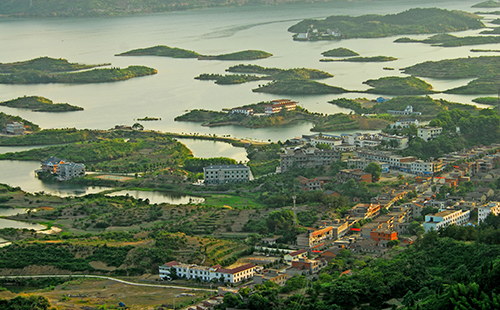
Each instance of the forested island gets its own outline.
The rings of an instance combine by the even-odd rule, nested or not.
[[[471,7],[475,8],[493,8],[500,7],[500,2],[492,0],[486,0],[488,1],[481,2],[476,4]]]
[[[338,48],[329,50],[321,53],[323,56],[328,57],[347,57],[358,56],[361,54],[346,48],[340,47]]]
[[[455,47],[469,45],[478,45],[485,44],[500,43],[500,36],[475,36],[459,37],[448,34],[438,34],[423,40],[418,40],[405,37],[397,39],[393,42],[398,43],[425,43],[433,45],[431,46],[451,47]],[[484,31],[480,33],[489,33],[494,34],[498,33],[498,30],[494,30],[490,31]]]
[[[448,59],[437,61],[429,61],[421,63],[408,67],[402,69],[403,73],[424,77],[453,79],[466,78],[477,78],[466,85],[445,91],[446,93],[463,94],[493,94],[498,92],[498,76],[500,73],[500,56],[482,56],[480,57],[473,57],[453,59]]]
[[[337,94],[349,92],[350,91],[340,87],[333,86],[318,82],[309,80],[296,79],[294,80],[278,80],[270,82],[267,84],[259,86],[259,87],[251,90],[254,92],[260,92],[272,94],[295,95],[304,95],[327,94]]]
[[[75,63],[71,63],[67,60],[62,58],[57,59],[48,57],[41,57],[29,60],[10,63],[0,63],[0,73],[11,74],[20,71],[32,70],[37,71],[48,73],[59,72],[67,72],[83,70],[90,69],[97,67],[110,65],[110,63],[101,64],[93,65],[88,65]]]
[[[13,108],[28,109],[34,112],[59,112],[80,111],[84,108],[64,103],[55,103],[51,100],[40,96],[24,96],[12,100],[0,102],[0,106],[5,106]]]
[[[452,11],[434,8],[414,8],[397,14],[381,15],[366,15],[354,17],[348,16],[331,16],[323,20],[306,19],[290,27],[288,31],[296,34],[294,38],[298,38],[298,33],[309,33],[308,40],[330,40],[341,33],[341,38],[368,38],[383,37],[406,34],[415,34],[434,33],[458,31],[472,29],[477,29],[485,27],[481,21],[479,16],[462,11]],[[335,35],[331,34],[331,29],[338,29]]]
[[[248,73],[246,74],[231,74],[227,75],[215,74],[201,74],[194,79],[203,80],[214,80],[216,84],[239,84],[247,82],[262,80],[285,80],[298,79],[302,80],[315,79],[323,79],[333,77],[333,75],[327,72],[315,69],[301,68],[284,69],[276,68],[268,68],[256,65],[236,65],[225,70],[232,73]]]
[[[371,57],[354,57],[337,59],[333,59],[329,58],[325,59],[320,59],[321,62],[383,62],[394,61],[398,59],[399,58],[388,56],[373,56]]]
[[[481,104],[492,105],[496,106],[499,104],[499,100],[498,97],[480,97],[472,100],[473,102]]]
[[[362,82],[374,88],[366,90],[367,93],[372,93],[388,95],[418,95],[434,93],[432,85],[431,85],[420,79],[412,76],[410,77],[396,77],[394,76],[390,77],[384,77],[377,79],[373,79]]]
[[[207,127],[234,125],[243,126],[250,128],[256,128],[285,125],[305,121],[313,123],[314,125],[311,131],[319,132],[320,131],[329,131],[359,129],[381,129],[387,127],[388,121],[380,118],[369,118],[357,115],[355,116],[341,113],[329,115],[324,115],[320,113],[314,113],[298,106],[296,110],[290,111],[283,109],[279,112],[271,115],[259,116],[248,115],[196,109],[175,118],[176,121],[202,122],[202,126],[209,126]],[[254,113],[264,113],[264,106],[270,104],[270,102],[263,102],[244,106],[241,108],[250,108],[254,109]]]
[[[117,56],[157,56],[177,58],[196,58],[199,60],[251,60],[267,58],[272,56],[272,54],[264,51],[256,50],[248,50],[225,54],[217,55],[203,55],[193,51],[161,45],[152,47],[136,49],[114,55]]]

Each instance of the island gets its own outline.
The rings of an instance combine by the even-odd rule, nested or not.
[[[432,85],[431,85],[420,79],[416,77],[397,77],[394,76],[390,77],[384,77],[377,79],[373,79],[362,82],[374,88],[366,90],[367,93],[372,93],[390,95],[418,95],[434,93]]]
[[[273,54],[264,51],[256,50],[248,50],[225,54],[215,55],[202,55],[194,51],[162,45],[152,47],[135,49],[115,55],[116,56],[156,56],[178,58],[196,58],[199,60],[251,60],[267,58],[273,56]]]
[[[488,0],[476,4],[471,7],[476,8],[495,8],[500,7],[500,2],[499,2],[492,0]]]
[[[459,37],[448,34],[438,34],[423,40],[419,40],[413,39],[406,37],[399,38],[394,41],[396,43],[425,43],[433,45],[431,46],[448,47],[455,47],[469,45],[478,45],[485,44],[500,43],[500,36],[475,36]],[[481,33],[494,33],[490,32],[484,31]]]
[[[189,50],[173,47],[162,45],[152,47],[135,49],[115,55],[116,56],[159,56],[177,58],[198,58],[200,55],[196,52]]]
[[[388,56],[374,56],[372,57],[355,57],[336,59],[329,59],[331,58],[325,59],[320,59],[321,62],[383,62],[394,61],[398,59],[399,58]]]
[[[78,111],[85,110],[81,107],[71,105],[67,103],[54,103],[49,99],[39,96],[24,96],[12,100],[0,102],[0,106],[5,106],[13,108],[28,109],[34,112],[61,112]]]
[[[233,125],[240,126],[244,126],[248,128],[257,128],[283,125],[306,121],[314,124],[312,131],[330,131],[354,129],[381,129],[388,125],[388,120],[377,118],[369,118],[358,115],[349,115],[341,113],[330,115],[326,115],[311,112],[299,106],[295,102],[285,99],[268,102],[263,102],[230,109],[228,112],[204,110],[196,109],[175,118],[175,121],[202,122],[202,126],[208,127]]]
[[[259,74],[261,75],[245,74],[231,74],[227,75],[215,74],[201,74],[194,79],[203,80],[214,80],[216,84],[226,85],[231,84],[239,84],[247,82],[263,80],[289,80],[293,79],[297,80],[322,79],[333,77],[333,75],[327,72],[315,69],[301,68],[284,69],[276,68],[267,68],[256,65],[236,65],[225,70],[232,73],[250,73]]]
[[[381,15],[364,15],[355,17],[347,16],[331,16],[323,20],[307,19],[300,22],[290,27],[288,31],[294,33],[293,40],[330,40],[338,38],[344,39],[353,38],[367,38],[384,37],[396,35],[411,34],[438,33],[482,28],[486,26],[480,20],[479,16],[463,11],[452,11],[435,8],[414,8],[397,14]]]
[[[295,95],[305,95],[328,94],[339,94],[349,92],[349,91],[343,88],[329,85],[309,80],[298,79],[296,80],[278,80],[270,82],[267,84],[259,86],[259,87],[251,90],[254,92],[259,92],[272,94]]]
[[[29,60],[10,63],[0,63],[0,73],[9,74],[19,71],[33,70],[47,73],[60,72],[67,72],[91,69],[92,68],[111,65],[109,63],[93,65],[88,65],[75,63],[71,63],[67,60],[62,58],[58,59],[47,57],[40,57],[33,59]]]
[[[149,117],[147,116],[143,118],[137,118],[137,121],[157,121],[161,120],[161,118],[153,117]]]
[[[474,52],[496,52],[494,53],[500,52],[500,50],[486,49],[472,49],[469,51]]]
[[[482,34],[500,34],[500,27],[496,27],[490,30],[484,30],[479,33]]]
[[[499,83],[500,81],[498,76],[494,75],[490,76],[483,76],[471,81],[466,85],[458,87],[444,91],[444,93],[457,94],[465,94],[469,95],[480,94],[497,94],[499,89]]]
[[[450,59],[446,59],[438,61],[428,61],[417,64],[401,69],[403,73],[423,77],[451,79],[472,78],[496,75],[500,74],[500,56],[481,56],[479,57],[473,57]]]
[[[359,56],[360,54],[349,49],[341,47],[333,49],[324,52],[322,53],[321,54],[326,57],[346,57]]]
[[[22,70],[8,74],[0,74],[0,84],[32,84],[55,83],[81,84],[88,83],[100,83],[126,80],[131,78],[157,74],[157,70],[153,68],[142,66],[130,66],[126,68],[115,68],[95,69],[87,71],[83,71],[74,73],[62,73],[56,74],[35,70]]]

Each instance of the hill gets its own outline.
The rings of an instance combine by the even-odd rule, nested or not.
[[[30,109],[34,112],[58,112],[79,111],[84,109],[77,106],[70,105],[67,103],[54,103],[49,99],[43,97],[37,96],[32,96],[26,97],[19,97],[19,98],[7,101],[0,102],[0,106],[5,106],[13,108]]]

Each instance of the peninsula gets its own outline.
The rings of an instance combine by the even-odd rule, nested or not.
[[[420,79],[412,76],[410,77],[398,77],[394,76],[390,77],[384,77],[377,79],[373,79],[362,82],[374,88],[366,90],[367,93],[372,93],[388,95],[418,95],[434,93],[432,85],[431,85]]]
[[[487,44],[500,43],[500,36],[475,36],[459,37],[448,34],[438,34],[423,40],[418,40],[405,37],[397,39],[393,42],[398,43],[422,43],[431,44],[432,46],[449,47],[455,47],[469,45],[476,45]],[[497,34],[498,30],[482,31],[481,33],[484,34],[490,33],[493,34]]]
[[[40,127],[37,125],[29,121],[18,116],[9,115],[2,112],[0,112],[0,128],[3,130],[5,128],[6,124],[14,122],[22,122],[27,130],[33,132],[39,131]]]
[[[31,60],[15,62],[11,63],[0,63],[0,73],[9,74],[19,71],[33,70],[47,73],[60,72],[67,72],[83,70],[89,69],[97,67],[106,66],[110,65],[110,63],[101,64],[93,65],[88,65],[75,63],[71,63],[67,60],[62,58],[57,59],[48,57],[39,57]]]
[[[388,56],[374,56],[372,57],[354,57],[337,59],[333,59],[329,58],[325,59],[320,59],[321,62],[383,62],[394,61],[398,59],[399,58]]]
[[[479,16],[463,11],[452,11],[435,8],[414,8],[397,14],[381,15],[364,15],[355,17],[347,16],[331,16],[323,20],[307,19],[300,22],[290,27],[288,31],[294,33],[294,40],[331,40],[337,38],[370,38],[409,34],[437,33],[466,30],[471,29],[477,29],[485,27],[481,21]]]
[[[80,111],[84,108],[64,103],[54,103],[49,99],[39,96],[24,96],[12,100],[0,102],[0,106],[4,106],[14,108],[25,109],[29,109],[35,112],[59,112]]]
[[[306,121],[314,124],[312,131],[329,131],[353,129],[382,129],[389,123],[385,120],[377,118],[369,118],[357,115],[355,116],[339,113],[339,114],[326,115],[311,112],[299,106],[295,106],[296,102],[288,101],[293,104],[293,108],[280,107],[279,111],[270,107],[276,106],[285,99],[271,102],[262,102],[231,109],[230,112],[222,112],[196,109],[175,118],[175,121],[202,122],[202,126],[208,127],[233,125],[240,126],[244,126],[248,128],[256,128],[276,126]]]

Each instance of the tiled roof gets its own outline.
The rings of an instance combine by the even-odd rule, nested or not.
[[[220,269],[216,271],[222,273],[234,274],[245,270],[250,269],[255,267],[255,265],[248,263],[249,264],[242,265],[238,267],[231,269]]]
[[[295,256],[299,255],[306,252],[308,251],[304,249],[303,249],[302,250],[294,251],[296,252],[292,252],[288,255]]]
[[[165,266],[172,267],[176,265],[177,265],[181,264],[175,261],[171,261],[171,262],[165,264]]]

